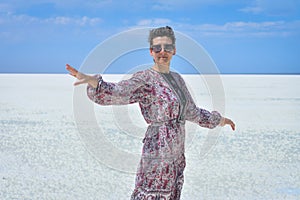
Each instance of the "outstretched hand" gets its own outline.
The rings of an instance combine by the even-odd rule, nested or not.
[[[73,84],[76,86],[82,84],[88,83],[89,84],[93,87],[96,88],[98,84],[98,82],[97,78],[94,77],[80,72],[68,64],[66,64],[66,68],[69,72],[69,74],[77,78],[77,81]]]
[[[221,119],[220,126],[230,125],[233,131],[235,130],[235,123],[230,119],[224,117]]]

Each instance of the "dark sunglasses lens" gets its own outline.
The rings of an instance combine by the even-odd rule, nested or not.
[[[174,50],[174,46],[170,44],[168,44],[164,46],[164,50],[168,52],[170,52]]]
[[[154,45],[153,44],[152,49],[155,53],[159,53],[162,49],[161,45]]]

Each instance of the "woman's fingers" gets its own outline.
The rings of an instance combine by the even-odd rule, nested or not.
[[[66,64],[66,68],[69,72],[69,74],[77,78],[78,80],[74,83],[74,87],[75,86],[89,82],[88,81],[88,76],[84,75],[86,74],[81,73],[77,70],[68,64]]]
[[[69,71],[77,71],[77,70],[68,64],[66,64],[66,69]]]
[[[66,69],[69,71],[70,75],[75,76],[73,77],[77,77],[78,73],[78,71],[74,68],[68,64],[66,64]]]
[[[235,130],[235,123],[234,122],[230,120],[230,125],[233,131]]]
[[[229,119],[227,119],[227,123],[226,124],[230,125],[233,131],[234,129],[235,131],[235,125],[233,121]]]
[[[229,125],[231,126],[232,130],[235,130],[235,125],[233,121],[227,118],[223,118],[220,125],[222,126]]]

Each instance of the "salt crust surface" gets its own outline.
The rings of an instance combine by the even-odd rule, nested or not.
[[[182,196],[182,200],[215,199],[300,199],[300,122],[300,76],[284,75],[221,75],[225,94],[226,110],[225,114],[236,122],[237,130],[233,133],[229,127],[224,127],[218,137],[217,142],[205,157],[201,157],[199,153],[201,146],[207,135],[207,130],[199,127],[192,128],[193,133],[188,133],[187,138],[185,181]],[[73,78],[67,75],[15,74],[0,74],[0,83],[0,199],[109,199],[116,200],[129,199],[134,186],[134,173],[121,172],[107,166],[92,155],[80,138],[73,113]],[[139,139],[144,133],[137,133],[137,139],[132,140],[129,134],[123,134],[119,127],[115,125],[111,108],[95,106],[95,113],[98,122],[103,129],[108,140],[123,150],[139,153],[142,145]],[[207,87],[200,75],[183,75],[192,91],[198,105],[208,109],[212,109],[211,96]],[[130,106],[131,114],[128,118],[129,122],[135,121],[143,129],[147,128],[141,117],[137,106]],[[106,75],[105,79],[115,81],[121,77],[113,75]]]

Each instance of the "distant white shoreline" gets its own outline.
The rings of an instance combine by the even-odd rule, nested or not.
[[[288,74],[290,73],[282,74],[276,74],[278,73],[270,74],[265,73],[259,74],[261,73],[253,74],[255,73],[251,74],[190,74],[180,73],[181,75],[186,76],[192,76],[196,75],[207,76],[300,76],[300,74]],[[0,77],[2,75],[68,75],[68,73],[0,73]],[[131,74],[120,73],[114,74],[108,74],[104,73],[103,75],[114,76],[131,75]],[[93,73],[96,74],[98,73]]]

